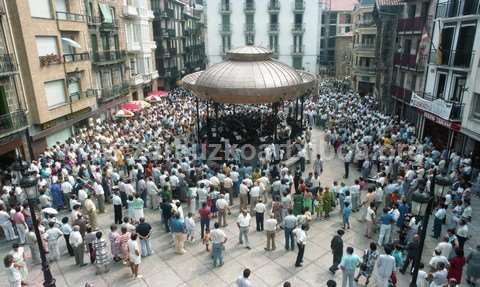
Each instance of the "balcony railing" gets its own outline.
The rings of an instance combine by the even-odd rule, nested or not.
[[[295,0],[293,7],[294,14],[295,13],[303,13],[305,10],[305,4],[303,0]]]
[[[89,89],[85,91],[79,91],[70,93],[69,96],[71,101],[77,101],[85,98],[96,97],[98,93],[97,90],[93,89]]]
[[[355,49],[375,49],[375,43],[356,43],[354,46]]]
[[[462,120],[465,104],[460,102],[447,100],[440,98],[435,98],[435,96],[430,93],[425,93],[421,92],[416,94],[428,101],[432,101],[439,100],[445,103],[451,104],[451,111],[449,116],[449,120],[452,121],[460,121]],[[426,111],[434,114],[436,113],[433,111]]]
[[[274,0],[270,1],[268,5],[268,9],[269,13],[279,13],[280,11],[280,2],[278,0],[276,1],[272,1]]]
[[[449,0],[447,1],[438,1],[437,6],[437,18],[446,18],[478,14],[480,11],[479,6],[480,0]]]
[[[430,57],[430,63],[433,64],[440,65],[451,66],[459,68],[468,69],[472,66],[473,58],[474,60],[475,51],[469,50],[441,50],[443,51],[432,50]]]
[[[98,100],[102,103],[104,103],[120,96],[127,94],[129,91],[129,83],[127,82],[123,82],[123,83],[116,85],[115,85],[110,88],[104,88],[100,90],[100,97]]]
[[[113,19],[112,22],[109,23],[102,21],[100,25],[100,29],[103,30],[114,30],[118,28],[118,21],[117,19]]]
[[[360,20],[355,23],[357,25],[355,26],[362,27],[367,27],[374,26],[375,24],[374,20],[372,19],[362,19]]]
[[[246,23],[248,24],[245,24],[245,33],[249,34],[254,33],[255,33],[255,24],[250,23]]]
[[[56,13],[56,19],[59,20],[66,21],[81,22],[85,22],[85,15],[72,13],[68,12],[58,11]]]
[[[412,91],[408,89],[394,85],[393,87],[392,85],[392,95],[396,98],[400,99],[407,103],[409,103],[411,99],[412,93]]]
[[[125,51],[104,51],[100,52],[94,52],[93,55],[93,62],[98,63],[121,61],[125,60],[126,56],[126,55]]]
[[[292,32],[295,34],[300,34],[305,32],[305,25],[302,23],[295,23],[292,28]]]
[[[426,18],[424,17],[414,17],[416,18],[399,19],[397,29],[398,32],[422,32],[424,25],[425,27]]]
[[[269,33],[278,33],[279,31],[279,24],[277,23],[273,23],[275,24],[269,24]]]
[[[232,12],[230,5],[220,5],[219,10],[220,13],[223,14],[231,14]]]
[[[252,2],[245,2],[244,5],[244,13],[248,14],[255,13],[255,4],[252,0]]]
[[[50,55],[40,56],[39,58],[41,67],[45,67],[47,66],[61,64],[63,59],[61,56],[62,55],[52,54],[48,54]]]
[[[87,21],[87,24],[91,26],[96,26],[101,24],[101,18],[99,17],[87,15],[86,17]]]
[[[86,61],[90,59],[90,55],[88,52],[84,52],[82,53],[64,54],[63,57],[63,59],[65,63],[82,61]]]
[[[231,32],[231,25],[229,24],[221,24],[220,27],[220,33],[223,34],[230,34]]]
[[[6,114],[0,115],[0,136],[4,136],[11,132],[18,130],[22,128],[26,128],[28,125],[27,117],[25,111],[21,110],[19,110]]]
[[[375,73],[376,71],[376,66],[374,65],[367,66],[363,65],[356,65],[355,67],[354,65],[354,70],[355,70],[359,73]]]
[[[16,63],[12,54],[0,54],[0,76],[3,75],[11,74],[17,72],[17,67]]]
[[[134,17],[138,16],[138,12],[136,7],[132,5],[126,5],[124,6],[123,7],[123,16],[126,17]]]
[[[291,54],[294,56],[300,56],[304,54],[305,52],[305,46],[303,45],[298,46],[294,45],[292,45],[291,48]]]

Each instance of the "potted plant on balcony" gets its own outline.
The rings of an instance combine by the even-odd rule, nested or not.
[[[40,64],[43,68],[43,66],[47,66],[53,64],[58,64],[62,63],[62,59],[60,55],[56,54],[47,54],[49,55],[41,56],[40,59]]]

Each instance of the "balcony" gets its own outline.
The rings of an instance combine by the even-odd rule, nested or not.
[[[154,19],[154,13],[151,9],[141,8],[137,8],[137,12],[139,17],[149,19]]]
[[[367,66],[365,65],[355,65],[354,68],[355,72],[359,74],[375,74],[376,72],[376,66],[374,65]]]
[[[445,50],[441,51],[433,50],[432,49],[430,57],[430,64],[442,66],[449,66],[461,69],[470,69],[475,55],[475,51],[467,50]]]
[[[303,34],[305,31],[305,27],[303,23],[295,23],[292,28],[292,33],[295,34]]]
[[[97,95],[97,90],[93,89],[87,89],[89,90],[74,92],[69,94],[70,100],[72,102],[77,101],[88,98],[96,97]]]
[[[305,51],[305,47],[304,45],[298,46],[294,46],[296,45],[292,46],[291,47],[291,55],[294,56],[303,56]]]
[[[355,44],[354,45],[354,49],[361,50],[374,50],[375,48],[375,43],[357,43]]]
[[[81,22],[85,22],[85,15],[72,13],[60,11],[57,11],[56,14],[56,19],[59,20],[64,21]]]
[[[98,65],[102,65],[111,64],[123,61],[126,59],[126,55],[125,51],[104,51],[100,52],[93,52],[92,55],[92,59],[94,64]]]
[[[101,103],[105,103],[118,97],[128,94],[129,90],[129,83],[127,82],[123,82],[123,83],[116,85],[113,86],[109,88],[104,88],[100,90],[100,94],[98,100]]]
[[[111,23],[104,22],[102,21],[100,25],[100,30],[106,31],[110,31],[118,29],[118,23],[117,19],[113,19]]]
[[[132,52],[140,52],[141,50],[141,46],[139,42],[135,42],[127,40],[127,51]]]
[[[394,56],[394,65],[397,65],[414,69],[418,70],[423,69],[425,64],[426,56],[423,55],[419,56],[415,55],[407,54],[396,53]]]
[[[255,4],[252,0],[252,2],[245,2],[244,5],[244,13],[247,14],[251,14],[255,13]]]
[[[279,24],[277,23],[273,23],[275,24],[269,24],[269,28],[268,32],[271,34],[278,34],[279,32]]]
[[[56,65],[61,64],[63,59],[61,55],[55,54],[48,54],[50,55],[40,56],[39,59],[41,68],[42,67],[46,67],[52,65]]]
[[[438,1],[437,6],[437,18],[445,18],[458,17],[472,15],[476,15],[480,13],[479,4],[480,0],[449,0],[447,1],[441,1],[443,2]]]
[[[133,86],[137,86],[143,84],[143,75],[141,74],[135,74],[137,75],[132,75],[130,79],[130,85]]]
[[[131,5],[126,5],[124,6],[123,7],[123,16],[128,18],[140,16],[139,15],[136,7]]]
[[[142,46],[144,50],[149,50],[156,49],[157,47],[156,42],[154,41],[145,41],[141,43]]]
[[[82,53],[64,54],[63,57],[63,61],[66,63],[84,61],[86,61],[90,59],[90,55],[88,52],[84,52]]]
[[[397,29],[398,32],[414,32],[421,33],[425,25],[426,19],[425,17],[414,17],[416,18],[399,19]]]
[[[151,73],[151,75],[152,79],[156,79],[159,78],[159,74],[157,70],[155,70],[155,71]]]
[[[12,54],[1,54],[0,57],[0,76],[6,76],[14,74],[17,72],[17,67],[16,63]]]
[[[170,55],[174,56],[178,54],[177,52],[177,48],[168,48],[168,50],[170,54]]]
[[[410,103],[411,98],[412,94],[412,91],[395,85],[393,86],[392,87],[392,96],[406,103]]]
[[[101,19],[100,17],[92,16],[86,16],[87,22],[88,25],[91,26],[99,26],[101,23]]]
[[[294,3],[293,8],[293,12],[296,13],[303,13],[305,10],[305,4],[303,0],[296,0]]]
[[[268,5],[268,12],[272,14],[276,14],[280,12],[280,4],[278,0],[276,1],[270,1],[270,3]]]
[[[165,59],[167,59],[171,57],[171,56],[168,50],[163,50],[162,57]]]
[[[450,121],[457,122],[462,121],[463,113],[465,105],[460,102],[447,100],[440,98],[435,98],[435,96],[430,93],[416,93],[424,100],[420,109],[440,117],[445,118],[445,115],[440,114],[437,110],[444,110],[438,108],[440,104],[443,108],[447,103],[447,106],[451,106],[450,115],[449,113],[448,120]]]
[[[142,79],[145,84],[149,84],[152,80],[152,76],[151,73],[146,73],[148,74],[143,74],[142,77]]]
[[[254,34],[255,32],[255,24],[251,23],[247,23],[246,25],[245,23],[245,34]]]
[[[13,112],[1,115],[0,116],[0,137],[3,137],[22,129],[28,127],[28,122],[27,117],[25,111],[21,110],[18,110]]]
[[[229,14],[233,13],[232,12],[230,5],[220,5],[219,9],[219,13],[223,15]]]
[[[221,24],[220,27],[220,34],[225,35],[231,34],[232,33],[231,29],[231,25],[229,24]]]
[[[373,19],[360,19],[362,20],[358,20],[355,24],[357,27],[362,28],[370,27],[375,26],[375,23]]]

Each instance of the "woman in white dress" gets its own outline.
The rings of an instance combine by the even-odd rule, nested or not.
[[[133,277],[136,278],[140,278],[144,277],[142,275],[138,275],[139,264],[141,263],[141,255],[136,233],[132,233],[130,239],[127,244],[128,248],[130,265]]]
[[[12,287],[21,287],[22,285],[22,280],[21,275],[14,262],[14,257],[10,254],[9,254],[4,257],[4,265],[6,269],[8,284],[7,286]]]
[[[25,260],[25,252],[24,247],[19,246],[19,245],[20,244],[17,243],[13,244],[13,249],[10,253],[10,255],[12,255],[13,260],[16,267],[21,276],[21,282],[24,283],[26,282],[28,275],[28,271],[27,264]]]

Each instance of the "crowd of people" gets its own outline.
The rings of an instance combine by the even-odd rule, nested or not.
[[[295,140],[297,164],[292,167],[272,156],[275,145],[256,162],[244,162],[241,157],[213,164],[197,157],[194,100],[183,89],[174,90],[168,98],[131,118],[112,121],[95,120],[69,140],[46,149],[39,158],[31,162],[29,172],[37,177],[40,194],[38,199],[41,239],[50,261],[57,261],[63,254],[58,241],[64,240],[69,254],[78,266],[85,266],[84,254],[88,252],[90,264],[95,264],[98,274],[109,271],[112,261],[129,265],[133,278],[141,277],[141,258],[152,254],[151,240],[152,226],[145,218],[144,208],[158,209],[166,232],[171,233],[171,240],[177,254],[186,254],[186,242],[200,241],[211,254],[214,268],[223,265],[227,236],[223,228],[232,220],[238,227],[238,243],[250,250],[249,234],[254,220],[256,232],[264,232],[266,237],[265,252],[275,251],[278,232],[283,229],[285,250],[298,250],[295,266],[302,267],[304,254],[308,249],[308,232],[315,221],[328,220],[339,214],[343,224],[331,241],[333,263],[329,270],[334,273],[341,268],[344,286],[353,286],[364,276],[367,286],[373,276],[377,286],[395,285],[398,272],[411,272],[419,246],[419,235],[422,219],[412,202],[415,197],[428,193],[434,181],[446,183],[446,192],[436,192],[432,237],[440,240],[429,263],[421,264],[416,286],[454,286],[461,283],[463,266],[468,263],[466,281],[474,285],[480,275],[480,247],[471,251],[465,247],[472,218],[471,199],[478,181],[470,158],[435,148],[430,141],[417,139],[414,126],[377,111],[375,100],[368,96],[360,96],[336,81],[323,81],[318,96],[306,102],[306,130]],[[31,265],[40,263],[39,251],[25,194],[20,187],[18,176],[13,171],[4,173],[0,198],[0,223],[6,240],[15,242],[11,253],[4,258],[11,286],[20,286],[28,281],[28,265],[25,259],[25,246],[31,255]],[[321,154],[312,156],[312,127],[322,128],[330,151],[344,160],[344,181],[319,182],[324,166]],[[359,257],[351,245],[345,248],[342,237],[355,223],[349,219],[356,211],[365,223],[365,236],[371,240],[369,247]],[[98,222],[98,214],[108,212],[110,203],[113,207],[112,223],[107,235]],[[237,281],[238,286],[252,286],[247,271]],[[357,168],[362,175],[349,184],[350,168]],[[207,117],[203,103],[199,116]],[[200,223],[200,235],[195,233]],[[293,109],[291,104],[283,112]]]

